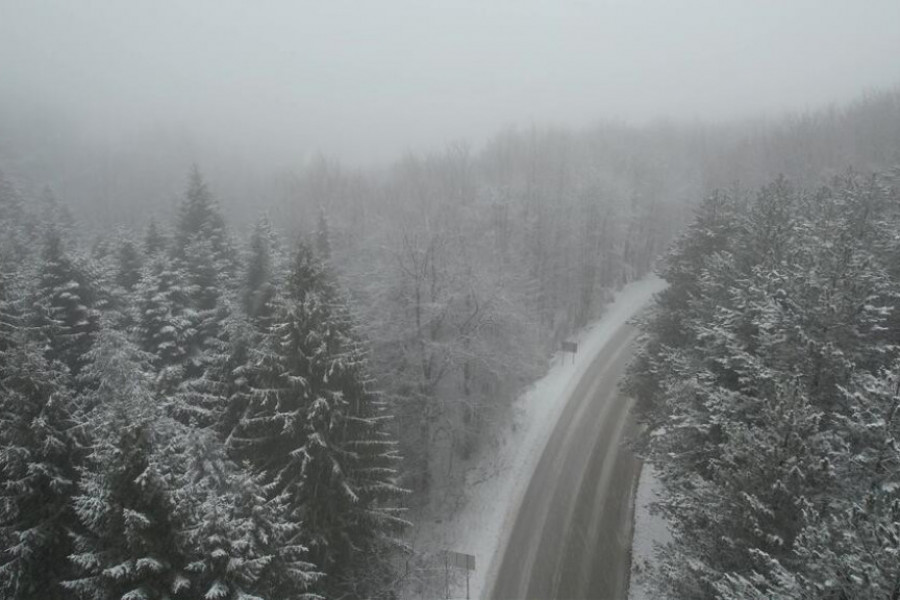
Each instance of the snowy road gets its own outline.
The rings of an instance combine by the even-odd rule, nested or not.
[[[487,597],[494,600],[529,599],[583,599],[621,600],[627,597],[632,529],[633,493],[639,476],[639,463],[621,444],[633,425],[630,414],[631,400],[619,395],[617,385],[634,349],[637,332],[633,326],[624,324],[617,328],[581,378],[564,409],[548,441],[521,503]]]

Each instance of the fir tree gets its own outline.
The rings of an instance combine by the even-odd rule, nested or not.
[[[28,256],[29,246],[28,231],[29,223],[22,199],[18,191],[11,181],[7,179],[2,171],[0,171],[0,257],[4,257],[12,264],[21,262]]]
[[[762,189],[754,199],[732,204],[722,223],[699,219],[662,269],[671,284],[645,327],[649,335],[642,354],[629,374],[628,389],[637,395],[652,433],[644,438],[648,454],[661,470],[667,497],[659,505],[672,522],[676,541],[666,549],[656,579],[667,595],[678,598],[870,598],[878,590],[888,590],[896,571],[885,567],[895,524],[891,448],[895,388],[885,371],[897,357],[895,311],[900,285],[888,266],[900,226],[888,189],[875,179],[865,180],[851,174],[812,194],[795,190],[782,179]],[[880,480],[871,476],[883,468]]]
[[[324,210],[320,208],[318,218],[315,240],[316,253],[320,260],[327,263],[331,258],[331,246],[330,233],[328,221]]]
[[[50,186],[44,186],[38,199],[39,209],[40,213],[39,216],[40,222],[45,225],[52,224],[58,233],[68,242],[75,236],[75,220],[71,212],[66,204],[60,201]]]
[[[188,313],[188,293],[183,282],[183,275],[173,268],[169,260],[163,257],[156,257],[145,270],[137,290],[138,298],[138,313],[137,338],[140,349],[150,354],[153,367],[158,374],[158,388],[171,391],[183,380],[183,363],[189,351],[188,343],[190,320]]]
[[[117,265],[115,277],[115,283],[127,291],[132,291],[140,281],[142,262],[141,255],[138,249],[132,241],[128,240],[124,240],[119,246],[116,253],[116,261]]]
[[[93,338],[97,330],[99,314],[95,307],[96,291],[85,269],[77,264],[63,248],[63,241],[59,232],[52,225],[46,233],[39,276],[34,319],[47,349],[45,354],[49,361],[57,360],[67,365],[72,375],[77,377],[85,361],[85,357],[91,346]]]
[[[296,541],[299,526],[289,521],[283,498],[266,499],[261,488],[225,455],[224,447],[211,431],[198,431],[170,418],[164,406],[155,402],[149,356],[135,348],[122,334],[107,330],[91,353],[91,362],[84,376],[95,381],[87,427],[94,437],[93,449],[80,478],[81,493],[72,502],[82,525],[74,538],[77,550],[70,556],[78,575],[64,584],[79,597],[94,599],[145,598],[149,599],[208,598],[236,599],[261,598],[312,598],[307,589],[320,576],[306,559],[306,549]]]
[[[10,348],[15,342],[13,339],[19,327],[20,320],[12,298],[13,282],[18,273],[13,272],[7,272],[6,263],[0,254],[0,352],[3,352]]]
[[[365,354],[355,336],[349,313],[326,271],[307,246],[299,244],[285,292],[272,326],[259,347],[251,351],[250,388],[247,410],[230,440],[234,454],[250,463],[262,478],[271,494],[287,496],[292,516],[303,524],[303,537],[314,561],[327,573],[327,589],[334,591],[351,586],[363,564],[373,567],[390,544],[390,536],[405,524],[391,505],[402,490],[395,485],[395,443],[385,434],[385,415],[376,393],[371,392]]]
[[[151,219],[144,236],[143,247],[143,251],[146,256],[150,258],[154,257],[162,252],[166,249],[168,241],[166,237],[160,228],[155,219]]]
[[[252,318],[264,318],[270,315],[271,304],[275,291],[274,279],[276,274],[276,260],[277,242],[269,220],[264,216],[257,221],[249,242],[249,252],[244,269],[242,288],[243,307],[246,314]]]
[[[49,362],[42,354],[40,347],[17,336],[0,353],[0,489],[0,589],[4,598],[12,600],[29,600],[34,598],[61,599],[67,597],[60,585],[71,573],[67,558],[72,549],[69,532],[76,522],[70,507],[70,500],[75,491],[77,475],[76,468],[82,454],[83,442],[76,433],[76,418],[70,380],[65,366]]]
[[[184,339],[183,378],[173,399],[173,412],[183,422],[194,427],[206,427],[215,425],[225,406],[225,397],[223,389],[228,375],[223,368],[228,362],[229,341],[226,324],[231,313],[231,304],[221,289],[219,275],[216,268],[211,246],[208,241],[196,240],[189,245],[190,257],[183,271],[189,308],[184,313],[186,326]]]
[[[194,166],[189,176],[188,186],[184,200],[179,209],[176,223],[172,249],[175,257],[183,261],[189,259],[189,246],[194,242],[199,241],[209,243],[217,267],[220,271],[232,273],[235,267],[233,252],[224,219],[212,194],[209,190],[198,168]]]
[[[174,480],[179,510],[188,526],[184,531],[184,542],[189,554],[188,570],[192,580],[192,588],[203,597],[239,600],[249,598],[313,598],[309,590],[320,575],[306,559],[307,549],[296,542],[301,527],[287,519],[286,505],[282,497],[266,500],[263,489],[247,474],[228,459],[219,441],[208,432],[197,432],[181,438],[182,459],[176,463],[187,466]]]
[[[86,600],[140,599],[155,600],[187,598],[190,582],[184,569],[183,547],[177,538],[180,529],[171,492],[166,485],[165,475],[170,468],[161,449],[171,436],[152,395],[148,356],[138,350],[120,333],[105,331],[91,353],[91,362],[83,377],[93,380],[90,405],[94,406],[85,424],[93,439],[92,449],[80,478],[80,493],[73,499],[73,506],[82,528],[74,535],[75,551],[70,557],[78,575],[64,583],[65,587]]]

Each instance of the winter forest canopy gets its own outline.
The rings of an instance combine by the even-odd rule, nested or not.
[[[278,157],[269,164],[238,158],[253,149],[209,151],[167,126],[105,146],[63,117],[20,109],[21,91],[0,90],[0,598],[101,600],[351,598],[406,598],[424,563],[408,538],[424,508],[453,511],[466,503],[464,460],[494,448],[496,431],[514,423],[517,395],[544,373],[558,344],[601,316],[616,290],[655,271],[669,283],[651,312],[640,318],[643,336],[622,388],[635,399],[639,431],[628,444],[659,469],[666,495],[657,508],[672,523],[673,537],[646,576],[663,599],[892,599],[900,594],[900,269],[900,93],[886,77],[881,88],[832,105],[826,97],[807,110],[705,120],[603,121],[599,112],[573,126],[494,122],[475,142],[438,143],[365,166],[320,152]]]

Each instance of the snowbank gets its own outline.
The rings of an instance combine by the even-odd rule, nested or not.
[[[470,579],[470,597],[479,599],[492,570],[506,532],[513,524],[516,512],[541,454],[564,406],[591,362],[619,327],[635,315],[648,304],[654,294],[665,287],[665,282],[657,277],[650,276],[625,287],[617,294],[601,319],[583,330],[574,339],[579,346],[577,355],[559,353],[553,358],[549,372],[529,388],[515,403],[516,416],[513,425],[500,433],[499,447],[486,448],[475,460],[466,477],[466,503],[458,513],[443,519],[420,523],[414,546],[421,550],[432,551],[446,549],[476,555],[476,569]],[[465,597],[465,579],[461,586],[453,587],[454,597]]]
[[[671,540],[671,534],[665,519],[660,515],[651,513],[649,508],[652,503],[659,500],[662,489],[655,470],[651,464],[645,463],[642,469],[635,500],[634,525],[632,548],[632,566],[629,590],[629,600],[662,600],[645,584],[641,576],[646,572],[646,568],[653,560],[653,551],[657,544],[665,544]]]

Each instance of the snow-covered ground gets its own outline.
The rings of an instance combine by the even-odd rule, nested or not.
[[[648,304],[654,294],[665,287],[665,282],[657,277],[649,276],[622,289],[607,307],[603,317],[580,332],[573,340],[578,342],[578,352],[575,356],[559,353],[552,359],[550,371],[515,401],[515,422],[498,433],[499,444],[485,447],[473,460],[466,476],[466,500],[461,509],[452,515],[432,516],[432,520],[418,522],[413,545],[418,552],[436,552],[445,549],[476,555],[476,569],[470,578],[470,598],[480,597],[506,531],[512,524],[523,494],[561,411],[591,362],[618,328]],[[465,579],[453,588],[454,597],[465,597]]]
[[[671,540],[671,534],[664,518],[657,514],[651,514],[650,505],[658,500],[662,489],[655,470],[651,464],[645,463],[642,469],[635,500],[634,529],[632,548],[632,569],[629,590],[629,600],[662,600],[656,593],[651,591],[642,579],[641,575],[646,572],[647,565],[652,563],[654,547],[658,544],[664,544]]]

